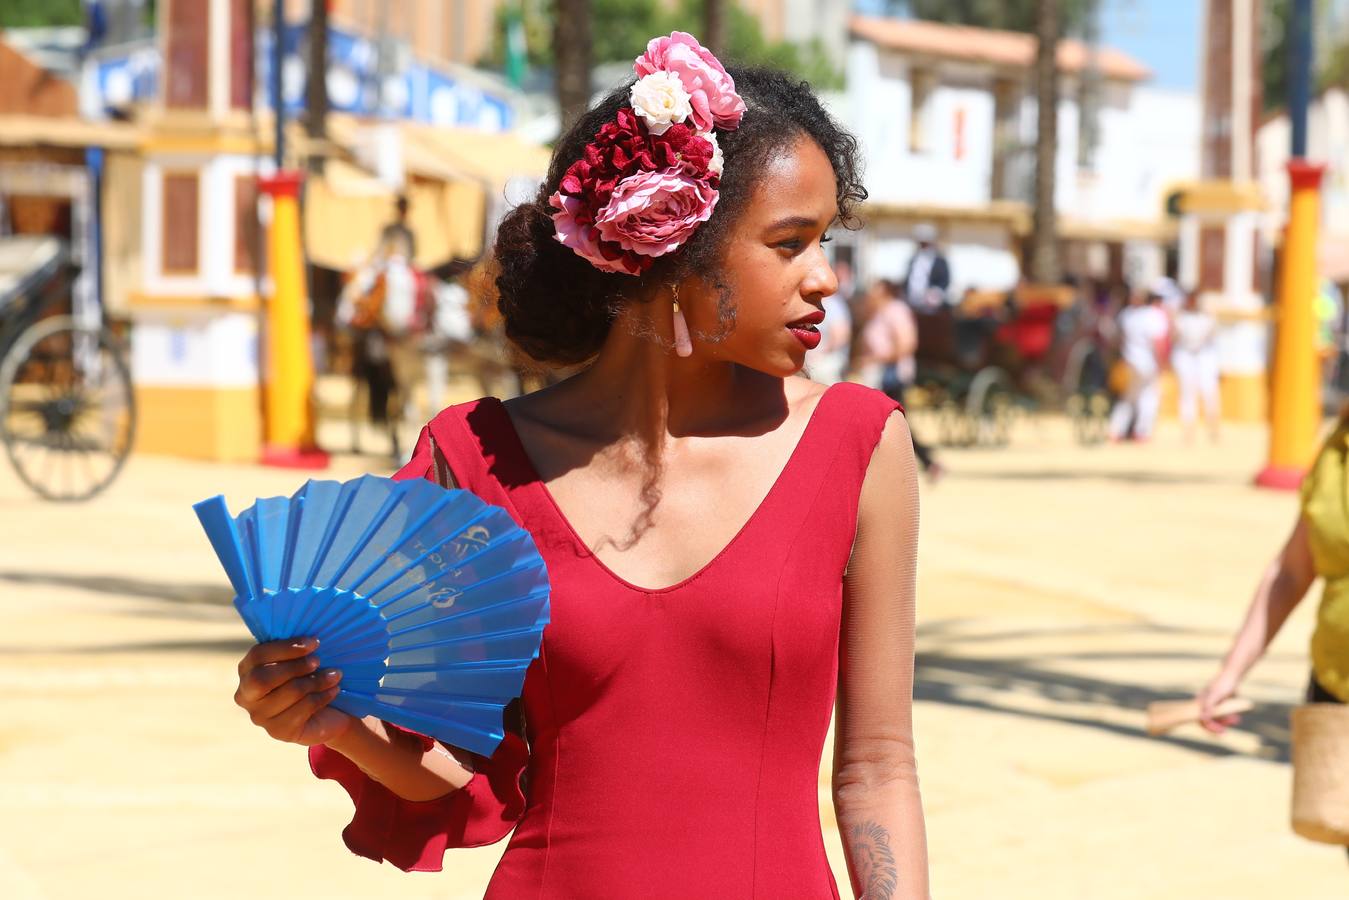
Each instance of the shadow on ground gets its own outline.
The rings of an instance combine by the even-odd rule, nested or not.
[[[182,606],[193,605],[230,606],[234,594],[226,584],[223,572],[218,582],[208,583],[176,583],[118,576],[92,575],[79,575],[63,572],[25,572],[6,570],[0,572],[0,582],[29,586],[46,586],[77,589],[95,593],[121,596],[127,598],[166,602]]]
[[[948,470],[948,476],[954,479],[974,481],[1035,481],[1054,482],[1077,481],[1110,482],[1128,484],[1183,485],[1221,485],[1247,487],[1251,485],[1248,480],[1232,476],[1207,473],[1168,472],[1144,470],[1113,471],[1097,469],[1090,470],[1050,469],[1026,470],[968,470],[957,468]]]
[[[968,622],[945,620],[926,623],[919,629],[918,643],[938,648],[916,654],[915,698],[919,701],[983,710],[1021,718],[1058,722],[1127,737],[1163,742],[1213,757],[1239,755],[1239,751],[1210,742],[1177,736],[1149,737],[1142,728],[1144,709],[1154,700],[1185,699],[1189,694],[1065,671],[1082,663],[1135,659],[1141,664],[1195,661],[1212,656],[1199,649],[1218,632],[1143,623],[961,632]],[[47,585],[160,602],[163,608],[132,611],[132,615],[195,617],[194,612],[207,607],[225,614],[232,602],[232,591],[218,584],[177,584],[114,576],[86,576],[47,572],[20,572],[0,570],[0,582],[33,586]],[[1290,703],[1264,703],[1246,715],[1234,730],[1248,732],[1260,742],[1256,757],[1288,762]],[[236,639],[146,641],[84,646],[75,652],[104,654],[197,652],[242,655],[253,643],[245,633]],[[961,646],[1060,638],[1065,652],[991,656],[961,654]],[[1090,634],[1128,639],[1135,647],[1155,639],[1160,646],[1094,652],[1068,648]],[[1091,707],[1138,710],[1138,726],[1091,716]],[[1167,648],[1177,637],[1189,640],[1196,650]],[[6,648],[7,653],[37,652],[23,648]]]
[[[1193,694],[1067,671],[1078,663],[1129,660],[1166,664],[1211,659],[1211,653],[1166,647],[1104,650],[1098,653],[1076,650],[1059,653],[1038,651],[1030,656],[1002,655],[961,655],[959,644],[1061,637],[1066,648],[1086,633],[1134,636],[1135,646],[1152,638],[1187,636],[1198,649],[1214,633],[1152,624],[988,631],[967,635],[954,634],[955,622],[937,622],[930,628],[919,628],[919,644],[944,642],[944,649],[918,652],[916,660],[915,700],[994,712],[1015,717],[1068,724],[1122,736],[1162,742],[1213,757],[1245,755],[1227,746],[1177,735],[1152,737],[1143,729],[1147,704],[1160,700],[1188,699]],[[1253,755],[1268,761],[1290,761],[1289,703],[1262,703],[1231,730],[1249,733],[1260,745]],[[1137,726],[1119,722],[1117,718],[1093,717],[1092,707],[1137,711]]]

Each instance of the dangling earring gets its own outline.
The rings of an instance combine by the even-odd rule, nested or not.
[[[689,357],[693,350],[686,321],[679,304],[677,285],[671,284],[671,289],[673,297],[673,329],[676,354],[681,357]]]

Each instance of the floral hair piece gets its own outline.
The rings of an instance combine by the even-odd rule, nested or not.
[[[550,201],[557,240],[600,270],[637,276],[648,269],[655,258],[671,253],[687,242],[699,226],[710,218],[716,205],[723,160],[715,129],[726,131],[737,129],[746,107],[722,64],[690,34],[675,31],[667,37],[653,38],[633,66],[638,79],[630,91],[630,106],[619,109],[615,121],[604,124],[579,159],[567,171]]]

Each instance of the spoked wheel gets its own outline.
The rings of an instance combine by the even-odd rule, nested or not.
[[[965,415],[972,431],[972,444],[979,446],[1006,446],[1010,441],[1011,416],[1013,407],[1012,384],[1006,372],[994,365],[980,370],[973,379],[965,403]]]
[[[1082,393],[1071,396],[1068,401],[1067,410],[1072,420],[1075,438],[1081,444],[1088,446],[1103,443],[1108,435],[1108,425],[1111,402],[1109,396],[1103,391],[1095,391],[1090,393]]]
[[[0,431],[7,453],[22,481],[45,499],[74,502],[91,498],[112,483],[130,453],[135,425],[134,398],[129,370],[117,340],[105,330],[80,326],[70,317],[51,317],[24,331],[0,363]]]
[[[1108,420],[1111,404],[1106,385],[1105,366],[1093,341],[1084,338],[1074,343],[1070,349],[1062,383],[1062,390],[1066,398],[1065,409],[1072,422],[1074,435],[1079,444],[1088,445],[1102,443],[1108,435]]]

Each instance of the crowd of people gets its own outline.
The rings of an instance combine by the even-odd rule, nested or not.
[[[1202,424],[1214,442],[1220,436],[1219,322],[1197,291],[1183,289],[1172,278],[1162,277],[1142,286],[1116,285],[1109,289],[1082,289],[1075,302],[1089,317],[1108,372],[1108,389],[1114,400],[1107,433],[1112,442],[1148,442],[1153,435],[1163,399],[1164,373],[1172,373],[1177,409],[1186,443],[1193,442]],[[947,309],[960,311],[963,300],[953,289],[952,266],[938,246],[936,230],[928,225],[914,228],[915,249],[900,279],[879,278],[859,287],[849,262],[836,263],[839,291],[826,301],[822,342],[807,355],[807,370],[812,378],[827,384],[850,379],[875,387],[900,402],[918,377],[919,318]],[[1334,286],[1323,284],[1317,299],[1318,345],[1328,384],[1345,379],[1344,306]],[[915,445],[928,473],[939,472],[926,445]],[[987,316],[991,308],[1017,315],[1012,291],[1006,304],[966,314]]]

